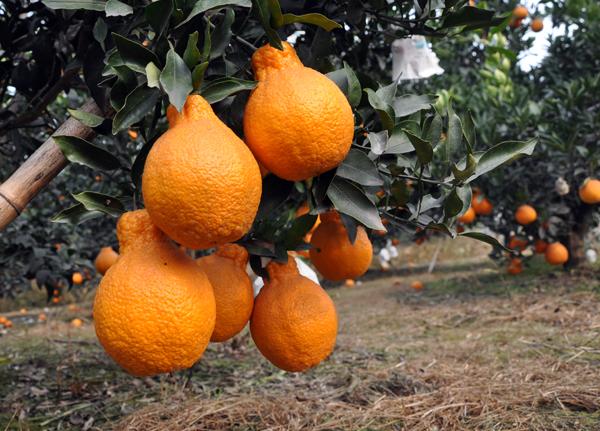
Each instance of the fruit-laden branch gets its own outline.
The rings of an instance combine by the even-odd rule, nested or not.
[[[51,136],[0,186],[0,232],[20,214],[27,205],[37,194],[44,187],[67,166],[68,162]],[[56,130],[55,135],[66,135],[89,139],[94,135],[94,131],[74,118],[69,118]],[[89,101],[80,109],[101,116],[101,111],[93,101]]]

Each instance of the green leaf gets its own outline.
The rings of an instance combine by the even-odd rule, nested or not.
[[[449,12],[445,17],[441,28],[447,28],[465,26],[485,26],[491,24],[493,18],[496,12],[476,7],[466,6],[455,11]]]
[[[458,196],[461,200],[463,204],[462,208],[459,214],[461,215],[463,214],[470,208],[472,200],[472,191],[470,186],[468,185],[463,185],[465,186],[457,187],[456,189]]]
[[[155,105],[159,99],[160,93],[156,88],[149,88],[146,84],[142,84],[126,96],[125,102],[121,108],[116,114],[113,119],[112,133],[115,134],[124,129],[141,120]]]
[[[105,119],[102,117],[92,113],[80,110],[74,109],[68,109],[68,111],[72,117],[76,119],[85,125],[89,127],[96,127],[103,123]]]
[[[507,141],[500,143],[486,151],[478,158],[476,171],[473,176],[469,177],[468,182],[472,182],[476,178],[489,172],[507,162],[521,155],[532,155],[538,140],[535,138],[527,141]]]
[[[475,172],[477,165],[477,161],[473,154],[469,153],[467,156],[465,169],[461,170],[454,164],[452,165],[451,169],[454,177],[458,182],[462,182],[471,176]]]
[[[475,124],[472,116],[469,110],[461,121],[462,130],[467,144],[467,149],[469,153],[472,153],[475,146],[475,141],[476,137],[475,130]]]
[[[283,14],[283,24],[285,25],[293,23],[302,23],[315,25],[322,28],[327,31],[330,31],[338,28],[342,28],[342,26],[336,22],[319,13],[312,13],[301,15],[296,15],[289,13]]]
[[[67,9],[71,10],[82,9],[88,10],[99,11],[103,12],[105,9],[105,1],[101,0],[43,0],[42,3],[46,6],[51,9]]]
[[[396,206],[405,206],[408,202],[410,197],[411,191],[406,185],[406,181],[402,180],[395,180],[392,185],[390,190]]]
[[[250,81],[232,77],[224,77],[213,81],[206,85],[206,86],[201,92],[202,96],[211,104],[215,103],[241,91],[248,91],[254,89],[258,83],[254,81]]]
[[[283,46],[280,38],[275,29],[271,28],[271,9],[269,4],[269,0],[252,0],[252,5],[258,16],[267,38],[270,45],[280,50],[283,50]]]
[[[116,33],[112,33],[112,36],[123,63],[135,71],[141,73],[145,73],[145,67],[149,62],[153,62],[157,65],[161,64],[157,56],[152,52],[139,43],[128,39]]]
[[[195,66],[192,72],[192,84],[194,88],[194,90],[198,90],[201,86],[203,82],[204,78],[205,71],[207,70],[209,63],[210,62],[206,61],[196,66]]]
[[[221,23],[215,28],[211,37],[212,41],[212,48],[210,54],[211,59],[221,56],[230,43],[232,35],[231,27],[235,19],[235,14],[233,10],[228,7],[225,11],[225,15]]]
[[[433,155],[433,149],[430,143],[412,133],[411,131],[404,129],[403,131],[407,136],[414,148],[416,152],[418,158],[421,164],[426,164],[432,161]]]
[[[386,86],[379,87],[376,93],[379,98],[385,103],[390,106],[392,106],[396,95],[398,86],[397,82],[393,82]]]
[[[167,94],[170,102],[178,111],[181,111],[189,94],[193,90],[192,81],[192,76],[190,70],[181,57],[176,52],[172,47],[167,53],[166,60],[166,64],[160,75],[160,83]]]
[[[358,106],[361,100],[362,94],[362,90],[361,85],[353,69],[344,61],[344,71],[346,72],[347,82],[347,96],[349,103],[352,107]]]
[[[107,0],[105,7],[105,12],[107,17],[116,16],[125,16],[133,13],[133,8],[129,5],[118,0]]]
[[[394,127],[395,117],[393,108],[390,105],[383,101],[381,97],[376,92],[368,88],[363,90],[367,93],[369,103],[378,113],[383,126],[386,129],[391,133]]]
[[[176,28],[181,26],[186,23],[199,14],[211,9],[223,7],[228,6],[251,7],[252,5],[251,0],[199,0],[195,2],[193,7],[190,13],[185,20],[178,24]]]
[[[456,188],[453,188],[449,194],[444,201],[444,216],[446,220],[447,220],[459,214],[463,207],[463,202],[458,194]]]
[[[385,149],[385,154],[403,154],[408,153],[414,151],[414,147],[404,131],[399,127],[395,127],[388,141],[386,151]]]
[[[493,237],[489,235],[479,232],[470,231],[468,232],[463,232],[458,234],[459,236],[463,236],[475,239],[491,245],[502,249],[511,253],[514,252],[506,247]]]
[[[448,128],[446,140],[445,145],[445,150],[446,152],[444,160],[451,160],[452,155],[457,151],[461,144],[463,135],[461,122],[459,117],[455,113],[452,109],[451,103],[448,106]]]
[[[153,88],[160,88],[160,82],[159,82],[161,71],[154,63],[151,62],[147,64],[145,69],[148,87]]]
[[[105,41],[107,34],[107,27],[106,23],[102,18],[98,18],[95,23],[93,29],[93,34],[94,38],[101,46],[104,51],[105,49]]]
[[[371,150],[373,154],[378,155],[385,154],[386,150],[389,140],[388,135],[388,131],[384,130],[376,133],[372,132],[367,134],[367,138],[371,145]]]
[[[77,203],[76,205],[72,206],[61,211],[52,217],[51,221],[55,223],[60,223],[71,224],[76,225],[91,219],[96,218],[103,214],[99,211],[88,211],[83,204]]]
[[[428,125],[427,129],[426,129],[424,134],[424,138],[431,143],[434,148],[438,144],[440,140],[443,127],[443,120],[441,116],[436,113],[432,118]]]
[[[211,29],[210,20],[208,20],[205,28],[202,51],[199,62],[207,62],[210,58],[212,43]]]
[[[284,25],[283,20],[283,16],[279,2],[279,0],[268,0],[267,2],[270,15],[270,20],[273,28],[278,29]]]
[[[365,194],[360,188],[347,180],[336,176],[331,183],[327,191],[327,195],[339,212],[349,215],[370,229],[385,230],[376,206]]]
[[[336,175],[343,178],[353,181],[364,186],[379,186],[383,185],[383,181],[379,174],[377,167],[373,161],[362,151],[355,149],[351,149],[344,161],[340,165],[337,170]]]
[[[108,171],[114,170],[120,167],[120,163],[118,159],[109,152],[104,149],[78,137],[70,136],[53,136],[52,138],[59,147],[66,159],[71,162],[87,166],[93,169]]]
[[[144,15],[147,21],[155,32],[158,38],[165,30],[168,27],[170,19],[174,10],[173,0],[157,0],[147,5],[144,10]]]
[[[396,117],[405,117],[410,115],[416,112],[426,109],[430,109],[434,101],[430,96],[424,95],[406,95],[395,98],[393,102],[393,106]]]
[[[126,210],[120,200],[115,197],[109,195],[88,191],[87,191],[72,195],[74,199],[80,203],[89,211],[98,211],[116,217],[121,215]]]
[[[284,245],[287,250],[295,250],[304,240],[304,238],[314,225],[317,219],[318,215],[305,214],[305,215],[295,218],[291,227],[287,230],[283,241]]]

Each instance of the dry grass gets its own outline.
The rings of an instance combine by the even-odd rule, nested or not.
[[[218,430],[222,429],[317,430],[395,429],[424,430],[600,430],[600,301],[597,293],[564,289],[513,294],[490,292],[446,295],[441,287],[423,295],[407,292],[407,280],[386,279],[349,291],[335,292],[341,318],[341,332],[336,353],[326,364],[306,375],[282,375],[273,371],[276,380],[250,388],[234,387],[219,396],[198,396],[178,403],[160,402],[134,413],[114,426],[120,430]],[[539,280],[540,284],[582,282],[576,278],[548,276]],[[460,274],[452,281],[463,287],[478,284],[472,279]],[[497,287],[514,282],[496,277]]]
[[[490,266],[443,268],[436,274],[412,273],[410,268],[395,276],[369,281],[353,289],[337,288],[330,290],[341,318],[338,345],[332,357],[316,368],[303,374],[281,372],[265,361],[256,350],[247,333],[226,344],[212,345],[192,371],[149,379],[136,379],[124,374],[108,359],[97,344],[89,319],[83,329],[75,330],[68,327],[69,314],[50,318],[50,323],[16,330],[0,340],[0,429],[36,429],[193,430],[600,430],[600,284],[595,274],[548,273],[535,268],[516,278],[505,277]],[[426,284],[423,292],[414,292],[407,286],[417,277]]]

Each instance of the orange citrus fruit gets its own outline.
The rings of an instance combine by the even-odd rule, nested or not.
[[[102,279],[96,294],[93,310],[95,328],[99,341],[110,356],[129,373],[139,376],[148,376],[191,367],[202,355],[211,337],[215,324],[216,308],[213,290],[207,277],[195,261],[180,250],[153,224],[146,210],[139,210],[123,214],[117,225],[117,234],[120,245],[121,256]]]
[[[411,288],[418,291],[418,290],[422,290],[424,286],[422,282],[417,280],[411,283]]]
[[[372,245],[365,230],[362,226],[358,226],[355,242],[351,243],[348,237],[347,231],[340,218],[338,213],[334,211],[321,215],[321,223],[313,234],[311,239],[310,260],[319,272],[327,279],[334,281],[339,281],[347,279],[355,279],[367,272],[372,260]]]
[[[512,236],[509,241],[508,244],[508,248],[512,250],[516,250],[523,251],[526,247],[528,243],[527,239],[515,236]]]
[[[81,319],[78,318],[74,318],[70,323],[72,327],[77,328],[81,327],[83,323]]]
[[[287,264],[272,262],[267,266],[269,277],[256,298],[250,324],[251,335],[260,352],[273,364],[286,371],[303,371],[316,365],[325,359],[334,350],[338,324],[336,311],[333,301],[321,287],[309,279],[300,275],[294,259],[289,256]]]
[[[568,261],[569,255],[568,249],[562,244],[559,242],[555,242],[548,245],[545,252],[545,259],[549,264],[554,265],[560,265],[565,263]]]
[[[95,260],[95,266],[98,273],[104,275],[113,264],[118,260],[119,254],[111,247],[103,247],[100,251]]]
[[[471,206],[474,210],[477,215],[482,215],[486,216],[491,214],[493,210],[493,206],[489,200],[485,197],[480,195],[476,195],[472,197],[472,202]]]
[[[256,214],[261,196],[262,180],[258,164],[242,140],[216,116],[207,101],[198,95],[190,95],[181,113],[171,106],[166,110],[170,128],[157,140],[148,154],[143,175],[142,188],[146,208],[153,222],[171,238],[188,248],[207,248],[237,240],[249,230]]]
[[[462,215],[458,218],[458,221],[464,224],[470,224],[474,222],[476,218],[476,213],[473,207],[469,207],[469,209]]]
[[[248,260],[248,252],[242,247],[235,244],[227,244],[219,247],[214,254],[197,259],[197,263],[207,276],[213,288],[216,304],[216,324],[210,340],[216,342],[226,341],[240,332],[246,325],[250,318],[254,302],[252,283],[246,271],[246,267]]]
[[[72,280],[73,284],[78,285],[82,284],[83,280],[83,276],[80,272],[76,272],[72,274]]]
[[[302,64],[293,47],[284,41],[282,51],[267,44],[256,51],[252,57],[252,65],[258,84],[252,92],[245,109],[243,121],[245,140],[259,162],[269,171],[281,178],[292,181],[300,181],[316,176],[337,166],[344,160],[350,148],[354,133],[354,119],[352,110],[345,96],[334,82],[321,73]]]
[[[581,200],[585,203],[590,204],[595,204],[600,203],[600,180],[588,178],[582,185],[579,190],[579,196]]]
[[[507,269],[507,272],[512,275],[516,275],[521,273],[522,271],[522,263],[521,259],[516,258],[512,258],[514,259],[511,259],[510,263]]]
[[[531,24],[531,28],[533,32],[538,32],[542,31],[543,27],[544,27],[543,20],[539,18],[536,18],[532,20]]]
[[[512,13],[515,18],[518,19],[523,19],[527,17],[529,13],[527,8],[521,5],[519,5],[514,8]]]
[[[540,254],[546,253],[545,252],[548,245],[546,241],[539,239],[535,241],[534,246],[535,253]]]
[[[528,205],[521,205],[515,213],[515,218],[518,223],[522,225],[528,225],[534,222],[537,218],[537,212],[532,206]]]

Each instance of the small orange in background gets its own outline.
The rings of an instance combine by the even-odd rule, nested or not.
[[[61,250],[62,246],[60,243],[55,243],[54,246],[55,250],[58,252]]]
[[[2,324],[2,325],[8,321],[8,319],[6,317],[2,316],[0,316],[0,324]]]
[[[512,258],[514,259],[511,259],[510,263],[507,269],[507,272],[512,275],[516,275],[521,273],[522,271],[522,263],[521,259],[516,258]]]
[[[476,218],[476,213],[473,207],[469,207],[469,208],[463,215],[458,218],[458,221],[464,224],[468,224],[473,223]]]
[[[383,237],[384,236],[388,233],[387,232],[386,230],[374,230],[373,233],[375,235]]]
[[[347,279],[344,284],[344,286],[348,288],[352,288],[355,287],[355,281],[352,279]]]
[[[3,324],[3,326],[7,329],[12,327],[13,326],[12,321],[7,319]]]
[[[65,200],[65,196],[63,195],[59,195],[58,197],[58,201],[62,202],[63,201]]]
[[[52,303],[57,304],[60,302],[60,298],[58,297],[53,297],[52,299]]]
[[[581,200],[585,203],[590,204],[595,204],[600,203],[600,180],[597,179],[587,178],[579,189],[579,196]]]
[[[418,280],[416,280],[411,283],[411,288],[418,291],[423,289],[424,286],[422,282]]]
[[[94,262],[96,269],[99,274],[104,275],[113,264],[118,260],[119,254],[111,247],[103,247],[98,254]]]
[[[426,238],[425,236],[422,236],[418,238],[414,241],[416,245],[420,245],[424,243]]]
[[[136,140],[138,137],[138,132],[132,129],[129,129],[128,132],[129,137],[133,140]]]
[[[512,236],[509,241],[508,246],[509,249],[523,251],[526,247],[528,243],[527,239],[515,236]]]
[[[78,308],[76,304],[69,304],[67,308],[69,312],[70,311],[73,312],[78,310]]]
[[[521,26],[523,20],[521,19],[513,19],[509,24],[509,26],[513,29],[515,29]]]
[[[96,175],[95,177],[95,181],[97,182],[101,182],[102,180],[102,176],[100,175]]]
[[[528,9],[521,5],[519,5],[514,8],[512,13],[515,18],[518,19],[522,19],[526,18],[529,14]]]
[[[491,214],[493,211],[493,206],[489,200],[485,197],[480,196],[476,195],[472,197],[472,202],[471,206],[474,210],[477,215],[482,215],[486,216]]]
[[[397,238],[393,238],[391,242],[393,244],[391,245],[398,246],[400,244],[400,240]]]
[[[19,314],[26,314],[28,310],[26,309],[28,308],[21,308],[19,312],[21,313]]]
[[[542,19],[538,18],[536,18],[532,20],[531,25],[531,30],[534,32],[541,32],[544,26]]]
[[[563,264],[567,262],[569,258],[569,254],[568,250],[562,243],[558,242],[553,243],[548,245],[545,252],[545,258],[548,263],[552,265],[559,265]]]
[[[535,241],[534,247],[535,253],[540,254],[546,253],[545,252],[546,250],[548,245],[546,241],[539,239]]]
[[[58,289],[54,289],[53,291],[53,295],[56,296],[58,296],[60,293]]]
[[[72,327],[77,328],[81,327],[83,324],[82,320],[78,318],[74,318],[70,323]]]
[[[528,225],[534,222],[537,218],[537,212],[532,206],[528,205],[521,205],[515,213],[515,218],[517,222],[521,225]]]
[[[40,313],[38,316],[38,321],[41,322],[45,322],[47,319],[47,315],[44,313]]]
[[[79,272],[75,272],[72,276],[72,280],[73,284],[78,285],[82,284],[83,280],[83,275]]]

